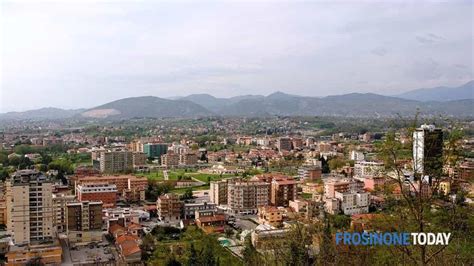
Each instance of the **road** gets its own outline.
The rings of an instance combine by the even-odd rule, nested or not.
[[[69,247],[68,247],[65,239],[60,239],[60,241],[62,249],[62,261],[61,265],[70,266],[72,266],[73,265],[70,252]]]

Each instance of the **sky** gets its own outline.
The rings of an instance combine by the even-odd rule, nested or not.
[[[0,1],[0,112],[29,110],[42,107],[77,108],[88,108],[126,97],[151,95],[161,97],[183,96],[195,93],[208,93],[218,97],[228,97],[247,94],[267,95],[276,91],[308,96],[324,96],[355,92],[391,95],[414,89],[441,86],[458,86],[473,79],[473,43],[474,5],[472,1],[451,1],[447,3],[416,1],[357,2],[277,1],[169,1],[87,1],[76,1]]]

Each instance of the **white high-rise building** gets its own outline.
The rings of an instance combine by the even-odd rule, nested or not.
[[[441,175],[443,166],[442,158],[443,150],[443,135],[442,130],[437,128],[433,125],[423,125],[414,131],[413,136],[413,168],[415,175],[420,175],[434,177],[438,177]]]

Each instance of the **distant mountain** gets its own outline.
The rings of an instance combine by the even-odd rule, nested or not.
[[[182,100],[172,100],[160,98],[152,96],[146,96],[142,97],[138,97],[126,98],[115,101],[93,108],[87,110],[81,113],[80,116],[90,118],[116,118],[120,119],[139,118],[147,117],[151,118],[174,117],[195,117],[212,115],[212,112],[201,106],[190,101]]]
[[[217,113],[218,112],[228,104],[230,103],[230,100],[226,98],[217,98],[211,95],[207,94],[191,94],[191,95],[184,97],[180,98],[180,100],[187,100],[200,105],[204,107],[209,110]]]
[[[359,117],[388,117],[413,115],[419,110],[424,115],[438,115],[464,117],[473,117],[474,99],[470,99],[438,101],[420,101],[370,93],[355,93],[323,97],[309,97],[292,95],[281,92],[276,92],[267,96],[255,95],[247,95],[228,98],[218,98],[208,94],[195,94],[173,100],[160,98],[152,96],[127,98],[111,102],[91,109],[71,110],[65,110],[54,108],[45,108],[31,111],[0,114],[0,119],[49,119],[76,118],[119,119],[142,118],[183,117],[187,118],[219,115],[220,116],[332,116]],[[456,91],[463,91],[473,85],[472,81]]]
[[[0,114],[0,120],[35,120],[56,119],[63,119],[72,117],[77,114],[81,113],[85,109],[79,109],[67,110],[58,108],[49,107],[21,112],[11,112]]]
[[[229,98],[218,98],[208,94],[192,94],[178,99],[187,100],[196,103],[217,114],[218,114],[225,110],[229,105],[237,103],[243,100],[252,99],[260,99],[265,97],[261,95],[249,95],[237,96]]]
[[[218,111],[213,110],[216,114],[231,116],[267,116],[271,115],[292,116],[306,115],[311,116],[316,115],[337,116],[360,117],[387,117],[401,115],[414,115],[418,109],[424,114],[429,114],[463,116],[472,116],[472,108],[474,100],[446,102],[441,103],[437,102],[422,102],[369,93],[363,94],[359,93],[322,97],[306,97],[287,94],[280,92],[276,92],[265,97],[263,96],[247,97],[233,102],[229,100],[225,101],[225,105],[220,105]],[[196,103],[211,109],[210,101],[200,102],[198,97],[191,99]],[[221,98],[219,101],[226,100]]]
[[[474,99],[474,80],[458,87],[442,87],[428,88],[418,89],[399,94],[394,96],[405,99],[421,101],[425,102],[430,101],[435,101],[444,102],[448,101],[470,99]]]

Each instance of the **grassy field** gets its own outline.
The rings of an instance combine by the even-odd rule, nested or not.
[[[210,186],[206,184],[206,185],[192,187],[193,192],[194,191],[209,190]],[[188,188],[174,188],[170,190],[172,191],[171,192],[178,194],[184,194],[185,192]]]
[[[187,177],[193,177],[203,182],[208,182],[208,177],[210,177],[210,181],[214,181],[223,179],[224,178],[234,176],[232,175],[226,175],[210,174],[206,174],[195,172],[187,172],[184,170],[171,170],[173,171],[168,171],[168,174],[169,180],[178,180],[180,175],[181,176],[182,176],[184,180]],[[153,180],[164,180],[164,178],[163,171],[157,171],[159,172],[154,172],[150,173],[140,174],[142,176],[146,176],[148,179]]]

